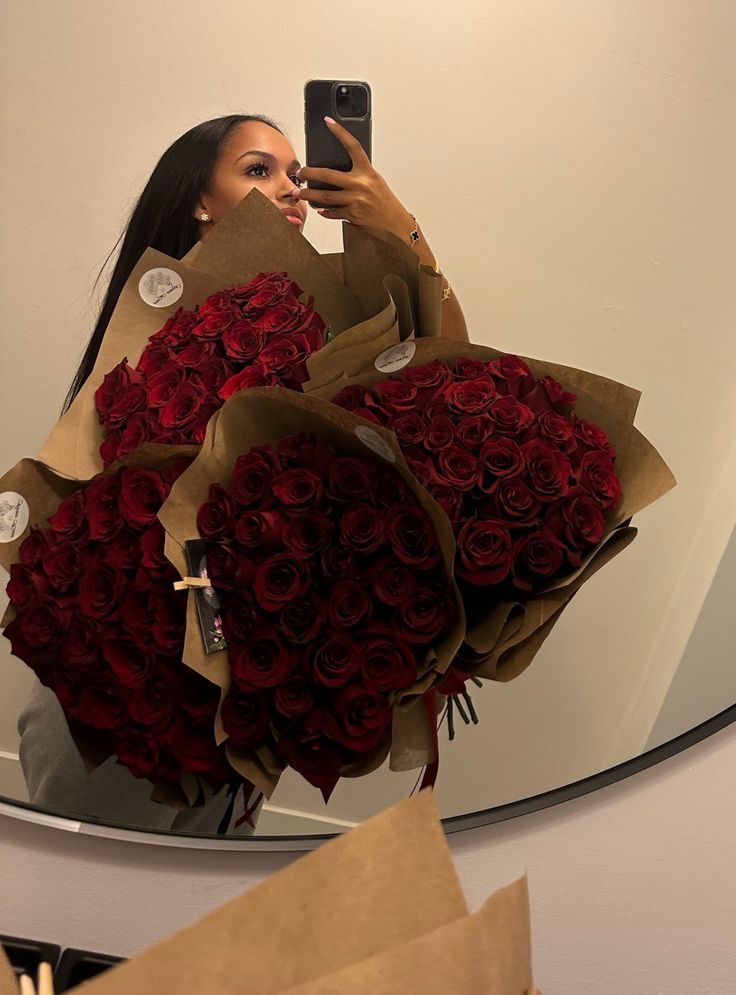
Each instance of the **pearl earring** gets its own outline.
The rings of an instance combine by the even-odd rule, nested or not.
[[[208,222],[212,219],[210,219],[210,215],[206,212],[202,212],[199,216],[199,220],[202,222]]]

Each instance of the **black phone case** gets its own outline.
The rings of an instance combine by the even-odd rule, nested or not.
[[[324,116],[331,116],[347,129],[360,143],[370,159],[371,155],[371,93],[369,85],[363,81],[343,80],[310,80],[305,84],[304,107],[306,162],[308,166],[326,167],[344,171],[351,170],[351,161],[344,147],[330,131],[324,121]],[[367,88],[368,96],[368,114],[363,118],[340,118],[336,110],[335,88],[343,83],[352,84],[359,83]],[[338,189],[333,185],[311,181],[307,184],[310,189]]]

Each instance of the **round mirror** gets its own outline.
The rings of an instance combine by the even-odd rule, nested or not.
[[[305,79],[338,63],[372,85],[373,165],[419,222],[463,309],[472,342],[597,373],[642,390],[636,426],[654,444],[679,480],[676,488],[635,517],[638,538],[580,590],[530,665],[516,680],[472,688],[472,711],[441,722],[437,800],[450,829],[477,824],[546,804],[647,763],[734,718],[736,622],[730,599],[736,583],[736,454],[734,428],[736,201],[733,193],[736,141],[731,124],[736,96],[727,14],[714,5],[688,22],[683,11],[663,24],[658,11],[502,1],[490,10],[479,4],[457,16],[438,5],[398,7],[359,22],[335,20],[334,5],[313,4],[308,20],[239,6],[205,27],[193,11],[148,10],[145,24],[115,14],[91,21],[81,4],[5,13],[3,115],[3,361],[0,367],[1,470],[37,453],[61,409],[111,274],[108,264],[94,293],[95,280],[163,150],[194,124],[232,112],[264,113],[276,119],[303,162],[302,90]],[[151,787],[110,760],[90,775],[71,746],[62,713],[3,639],[0,646],[0,794],[5,810],[54,816],[127,831],[155,831],[239,839],[248,845],[308,847],[320,835],[340,832],[413,792],[418,772],[391,773],[386,764],[367,776],[341,780],[329,799],[289,769],[271,798],[242,820],[247,801],[222,794],[206,806],[182,812],[150,799]],[[323,254],[341,251],[341,224],[310,211],[303,235]],[[22,740],[17,727],[37,729],[43,732]]]

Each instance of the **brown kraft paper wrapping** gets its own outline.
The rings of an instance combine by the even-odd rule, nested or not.
[[[184,549],[186,540],[199,538],[195,521],[199,507],[207,500],[210,483],[228,484],[236,458],[256,445],[273,444],[296,432],[313,433],[341,454],[365,456],[371,452],[355,435],[356,428],[378,430],[371,436],[378,450],[390,454],[395,466],[433,522],[443,557],[445,576],[451,578],[455,546],[451,526],[445,514],[410,473],[393,434],[317,398],[274,387],[247,390],[232,396],[211,420],[200,455],[175,483],[158,516],[167,533],[165,553],[183,577],[188,571]],[[461,644],[466,628],[459,591],[451,582],[458,612],[456,621],[437,646],[428,652],[415,685],[401,693],[394,711],[391,748],[391,769],[412,769],[436,758],[430,730],[425,719],[423,737],[416,732],[425,706],[417,696],[445,672]],[[221,688],[221,698],[228,692],[230,681],[227,650],[206,654],[199,628],[194,597],[189,593],[184,662]],[[230,763],[270,798],[283,768],[268,750],[238,752],[228,745]],[[390,744],[386,742],[382,750],[341,771],[342,776],[359,776],[376,768],[385,758]],[[224,742],[226,735],[219,720],[216,724],[216,741]],[[404,722],[408,728],[406,748],[403,733]]]
[[[468,660],[462,664],[464,670],[497,680],[510,680],[525,669],[573,594],[593,573],[625,548],[637,532],[621,528],[632,516],[652,503],[675,485],[675,478],[655,449],[633,425],[640,396],[639,391],[598,374],[522,356],[536,377],[551,375],[579,396],[574,408],[579,415],[600,425],[606,432],[617,453],[616,466],[623,491],[623,500],[607,518],[607,533],[597,547],[587,553],[578,569],[553,582],[529,598],[492,603],[483,617],[468,628],[463,655]],[[490,347],[444,340],[420,339],[366,359],[360,372],[354,373],[356,364],[348,353],[334,355],[329,369],[323,368],[321,382],[304,385],[304,390],[330,401],[344,387],[354,384],[370,387],[390,376],[383,367],[395,370],[399,350],[403,351],[403,368],[420,366],[437,359],[453,364],[461,356],[490,361],[504,354]]]
[[[468,911],[430,792],[425,791],[395,806],[294,862],[250,891],[210,913],[196,923],[73,991],[91,995],[159,995],[163,992],[183,992],[201,995],[239,995],[244,991],[258,995],[269,995],[342,969],[396,945],[403,944],[467,916]]]
[[[285,990],[284,995],[391,995],[415,992],[425,995],[447,995],[451,993],[482,993],[486,995],[520,995],[533,990],[530,918],[527,879],[524,877],[491,895],[477,913],[456,920],[420,937],[394,946],[335,972]]]

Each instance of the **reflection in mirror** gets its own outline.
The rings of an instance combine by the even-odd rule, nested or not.
[[[302,82],[333,67],[336,44],[350,79],[368,79],[373,96],[373,205],[362,224],[394,232],[422,262],[439,265],[451,292],[440,306],[443,337],[461,339],[465,323],[472,343],[597,374],[643,392],[635,426],[658,447],[678,480],[678,487],[634,516],[637,539],[580,588],[530,663],[513,679],[470,688],[477,726],[455,710],[452,742],[447,711],[440,709],[437,797],[445,818],[475,812],[545,792],[609,768],[690,729],[736,701],[731,652],[736,634],[729,598],[736,572],[733,423],[734,301],[732,275],[736,233],[732,184],[736,140],[726,127],[736,95],[719,7],[662,27],[657,12],[592,11],[584,4],[514,6],[504,0],[489,14],[478,7],[453,20],[438,3],[424,4],[420,20],[409,9],[392,10],[390,32],[382,19],[323,31],[328,5],[281,50],[250,51],[243,75],[243,35],[271,37],[273,15],[235,8],[202,39],[199,22],[182,10],[175,22],[152,10],[145,36],[136,22],[111,11],[103,32],[77,10],[9,13],[5,55],[10,83],[3,96],[9,154],[2,167],[9,237],[1,249],[6,335],[2,369],[2,472],[40,450],[59,414],[92,331],[103,331],[115,301],[104,296],[117,277],[116,295],[148,244],[177,261],[199,240],[214,253],[218,228],[253,186],[289,219],[285,237],[308,240],[334,266],[343,247],[340,221],[310,208],[295,167],[303,160]],[[0,796],[74,818],[142,829],[285,836],[340,831],[410,793],[423,776],[422,765],[391,772],[386,761],[363,777],[341,778],[325,803],[321,789],[287,767],[268,801],[222,789],[203,805],[181,809],[110,758],[89,774],[54,695],[1,640]],[[144,222],[106,268],[91,302],[93,278],[122,229],[162,152],[194,125],[240,110],[273,116],[280,131],[261,120],[238,123],[236,147],[219,136],[185,150],[188,202],[179,204],[180,222],[168,241],[161,206],[171,200],[172,161],[159,168],[160,191],[137,212]],[[152,101],[148,72],[131,72],[138,62],[162,67]],[[348,323],[341,296],[325,324]],[[198,39],[199,71],[181,57]],[[78,37],[88,38],[88,63],[78,62]],[[105,109],[99,116],[87,99],[93,87]],[[407,66],[406,38],[422,65]],[[104,43],[110,32],[122,41],[114,52]],[[116,260],[128,258],[128,273],[116,272]],[[208,184],[208,150],[217,150]]]

